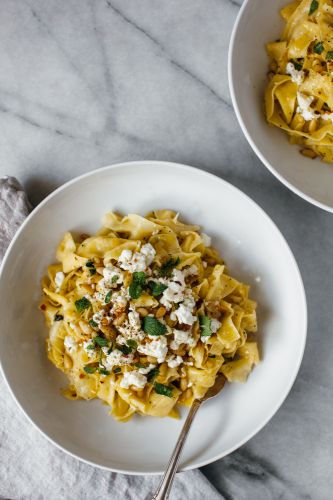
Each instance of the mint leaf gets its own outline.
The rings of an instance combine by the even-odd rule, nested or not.
[[[146,273],[144,272],[134,272],[132,276],[133,281],[143,286],[145,285],[146,279]]]
[[[134,364],[135,367],[140,368],[146,368],[146,365],[142,363],[138,362]]]
[[[199,322],[201,330],[201,336],[210,336],[212,335],[211,324],[211,318],[207,316],[203,315],[200,315],[199,318]]]
[[[118,280],[119,276],[118,275],[114,275],[111,280],[111,284],[112,282],[113,284]]]
[[[86,267],[90,268],[94,268],[95,266],[93,261],[92,260],[88,260],[86,263]]]
[[[326,54],[326,59],[329,60],[333,60],[333,51],[328,51]]]
[[[126,342],[128,346],[129,347],[133,350],[135,350],[137,348],[138,344],[134,339],[128,339]]]
[[[317,10],[319,6],[319,2],[316,0],[312,0],[311,5],[310,3],[309,15],[311,15]]]
[[[159,373],[159,368],[157,367],[153,368],[149,371],[147,375],[147,381],[150,382],[154,380]]]
[[[106,294],[105,299],[105,304],[106,304],[110,303],[112,294],[113,291],[111,290]]]
[[[160,275],[164,277],[166,277],[170,276],[173,269],[175,267],[180,263],[180,261],[179,257],[175,258],[171,258],[163,264],[161,268],[160,269]]]
[[[146,280],[146,274],[143,272],[134,272],[132,276],[132,282],[129,287],[129,294],[131,298],[135,299],[139,298],[143,290]]]
[[[162,283],[151,281],[148,282],[148,287],[149,287],[153,296],[156,297],[163,293],[163,291],[167,289],[168,288],[167,285],[162,284]]]
[[[125,356],[130,354],[132,352],[132,348],[126,345],[124,345],[116,344],[116,348],[124,354]]]
[[[92,319],[89,320],[89,325],[93,328],[97,328],[98,326],[98,324]]]
[[[301,71],[303,66],[304,60],[305,59],[294,60],[293,58],[291,61],[294,66],[294,67],[297,71]]]
[[[172,397],[172,388],[169,387],[163,384],[155,382],[154,384],[154,388],[156,393],[167,397]]]
[[[121,368],[119,367],[115,367],[114,369],[113,367],[113,372],[116,373],[120,373],[121,372]]]
[[[111,372],[104,368],[99,368],[99,370],[98,370],[100,374],[105,375],[109,375],[110,373]]]
[[[101,347],[105,347],[109,345],[109,341],[106,339],[100,336],[96,336],[93,340],[96,346],[97,345]]]
[[[165,325],[155,318],[151,316],[145,316],[143,320],[143,330],[149,335],[155,336],[164,335],[167,331],[167,329]]]
[[[64,316],[60,314],[55,314],[54,319],[54,321],[60,321],[64,319]]]
[[[82,297],[82,298],[75,301],[75,306],[78,312],[80,313],[92,306],[91,305],[90,301],[85,297]]]
[[[84,368],[84,371],[89,374],[92,374],[96,372],[97,368],[96,366],[88,365],[87,364]]]
[[[320,54],[324,51],[324,47],[323,42],[316,42],[314,45],[313,50],[315,53]]]

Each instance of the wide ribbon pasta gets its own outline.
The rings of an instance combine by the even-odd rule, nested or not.
[[[119,421],[126,421],[136,413],[142,415],[178,417],[177,404],[190,406],[194,399],[203,397],[221,371],[229,381],[243,382],[259,359],[257,344],[251,337],[256,331],[256,303],[248,298],[249,287],[230,277],[220,256],[211,246],[209,237],[201,233],[198,226],[186,224],[171,210],[157,210],[143,217],[132,213],[124,217],[114,213],[105,214],[102,227],[95,236],[83,235],[76,240],[69,232],[65,234],[57,250],[58,264],[49,265],[47,276],[42,280],[43,296],[41,306],[50,332],[46,341],[48,357],[55,366],[66,374],[70,385],[62,392],[70,399],[89,399],[98,398],[110,406],[112,415]]]
[[[266,116],[268,123],[277,127],[288,133],[291,143],[302,145],[301,153],[308,157],[313,158],[319,156],[326,162],[333,163],[333,11],[333,0],[296,0],[289,4],[281,10],[281,15],[286,23],[285,28],[280,39],[266,45],[267,52],[271,60],[268,84],[265,93],[265,104]]]

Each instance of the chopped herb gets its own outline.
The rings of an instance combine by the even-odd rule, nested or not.
[[[310,3],[309,15],[311,15],[318,9],[319,3],[317,0],[312,0],[311,5]]]
[[[169,387],[163,384],[155,382],[154,384],[154,388],[156,393],[167,397],[172,397],[172,388]]]
[[[176,267],[180,262],[180,261],[179,257],[175,258],[171,258],[163,264],[161,268],[160,269],[160,275],[164,277],[169,277],[174,267]]]
[[[100,336],[96,336],[93,340],[96,346],[97,345],[101,347],[105,347],[109,345],[109,341],[106,339]]]
[[[167,285],[162,284],[162,283],[151,281],[148,282],[148,287],[149,287],[153,296],[156,297],[163,293],[163,291],[167,289],[168,288]]]
[[[302,69],[304,60],[302,59],[296,60],[292,59],[291,61],[294,66],[294,67],[297,71],[301,71]]]
[[[129,347],[133,350],[135,350],[137,348],[138,344],[134,339],[128,339],[126,342],[128,346]]]
[[[159,369],[158,367],[154,367],[153,369],[148,372],[147,377],[148,382],[150,382],[154,380],[159,373]]]
[[[164,335],[167,331],[167,329],[165,325],[155,318],[151,316],[145,316],[143,320],[143,330],[149,335],[155,336]]]
[[[64,316],[60,314],[55,314],[54,319],[54,321],[60,321],[64,319]]]
[[[96,269],[94,268],[90,268],[89,271],[91,276],[96,274]]]
[[[116,373],[120,373],[121,372],[121,368],[119,367],[115,367],[114,369],[113,367],[113,372]]]
[[[111,290],[106,294],[105,299],[105,304],[106,304],[110,303],[112,294],[112,290]]]
[[[333,51],[328,51],[326,54],[326,59],[329,60],[333,60]]]
[[[89,320],[89,325],[93,328],[97,328],[98,326],[98,324],[92,319]]]
[[[82,312],[92,306],[91,305],[90,301],[85,297],[82,297],[82,298],[75,301],[75,306],[78,312]]]
[[[93,342],[87,346],[86,345],[86,349],[90,350],[94,350],[95,349],[95,345]]]
[[[142,363],[138,362],[136,364],[135,362],[135,367],[140,368],[146,368],[146,365]]]
[[[199,322],[201,330],[201,336],[210,336],[212,335],[211,324],[211,318],[207,316],[203,315],[200,315],[199,318]]]
[[[113,284],[118,280],[119,276],[118,275],[114,275],[111,280],[111,284],[112,282]]]
[[[132,351],[132,348],[128,347],[130,346],[124,345],[116,344],[116,348],[120,351],[125,355],[129,355]]]
[[[86,263],[86,267],[90,268],[94,268],[95,266],[93,261],[92,260],[88,260]]]
[[[84,367],[84,371],[89,374],[94,374],[97,369],[97,367],[95,366],[87,365]]]
[[[313,51],[318,54],[320,54],[324,51],[324,47],[323,42],[316,42],[313,47]]]
[[[99,368],[99,370],[98,370],[100,374],[105,375],[109,375],[110,373],[111,372],[104,368]]]
[[[132,282],[129,287],[129,294],[132,299],[136,299],[139,298],[143,290],[143,288],[145,284],[146,278],[146,274],[143,272],[134,272],[132,278]]]

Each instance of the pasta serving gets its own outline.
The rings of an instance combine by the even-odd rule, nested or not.
[[[326,162],[333,163],[333,0],[296,0],[289,4],[281,10],[281,14],[286,23],[281,39],[267,44],[267,52],[271,59],[269,81],[265,95],[266,116],[269,123],[282,129],[289,134],[291,143],[302,145],[301,153],[311,158],[319,156]]]
[[[48,359],[68,376],[69,386],[63,392],[69,399],[86,399],[99,398],[111,407],[111,413],[117,420],[126,421],[134,414],[178,417],[177,404],[190,406],[195,398],[201,398],[214,383],[218,373],[222,372],[230,382],[245,381],[253,366],[259,362],[257,343],[251,338],[257,330],[256,303],[248,298],[249,287],[230,277],[221,258],[211,246],[210,238],[199,231],[199,226],[183,224],[176,213],[168,210],[157,210],[144,217],[133,214],[123,217],[112,212],[105,214],[101,230],[94,236],[83,235],[75,241],[71,233],[66,233],[57,250],[58,264],[48,266],[48,276],[42,279],[43,297],[40,307],[44,313],[49,331],[47,342]]]

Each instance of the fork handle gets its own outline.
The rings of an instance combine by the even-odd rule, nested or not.
[[[166,469],[161,481],[155,494],[152,498],[152,500],[168,500],[169,494],[175,475],[177,471],[181,453],[187,437],[189,431],[194,418],[203,400],[195,400],[192,405],[190,409],[177,442]]]

